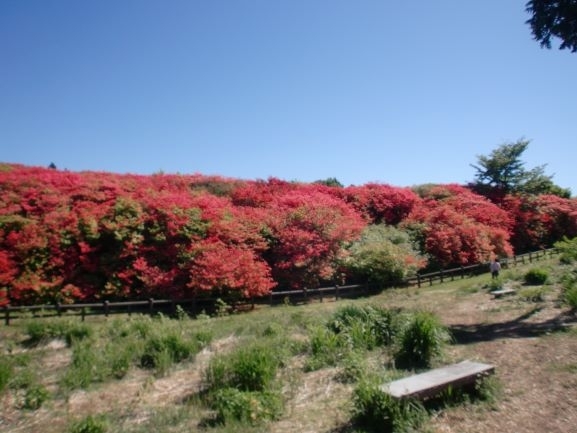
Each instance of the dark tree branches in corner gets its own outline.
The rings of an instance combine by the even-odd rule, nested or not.
[[[557,38],[561,40],[559,49],[568,49],[572,52],[577,52],[577,0],[531,0],[526,3],[526,10],[532,17],[525,22],[530,25],[534,39],[540,42],[541,47],[551,48],[551,38]]]

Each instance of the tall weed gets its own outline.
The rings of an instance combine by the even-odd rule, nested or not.
[[[430,313],[426,312],[418,312],[411,318],[401,334],[399,339],[398,348],[395,354],[395,362],[398,367],[405,368],[429,368],[434,358],[440,356],[446,343],[450,341],[450,334],[446,327],[443,326],[437,317]]]
[[[353,419],[354,423],[371,432],[380,433],[392,433],[414,431],[422,424],[427,417],[427,413],[424,407],[417,401],[401,399],[397,399],[386,393],[380,387],[380,382],[374,379],[370,380],[361,381],[354,390],[353,395]]]

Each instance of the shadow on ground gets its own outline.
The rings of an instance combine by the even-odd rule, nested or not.
[[[520,338],[537,337],[548,333],[568,330],[571,325],[577,323],[577,314],[569,312],[563,312],[551,319],[539,322],[531,321],[527,321],[542,309],[538,307],[512,320],[498,323],[465,325],[455,324],[449,327],[456,344],[468,344],[489,341],[506,338]]]

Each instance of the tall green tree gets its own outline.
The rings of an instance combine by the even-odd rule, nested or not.
[[[572,52],[577,52],[577,0],[531,0],[526,3],[526,11],[531,14],[531,18],[525,22],[530,25],[533,36],[535,40],[539,41],[542,47],[551,48],[551,37],[559,38],[561,42],[559,49],[568,49]]]
[[[570,190],[559,187],[553,183],[552,177],[545,174],[546,164],[538,166],[529,170],[525,169],[525,165],[521,158],[530,143],[528,140],[521,139],[515,142],[502,144],[489,155],[478,155],[478,165],[470,164],[476,171],[475,182],[471,185],[476,192],[488,196],[496,192],[503,194],[517,193],[534,194],[551,194],[566,198],[570,197]]]

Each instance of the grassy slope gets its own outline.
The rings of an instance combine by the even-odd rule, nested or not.
[[[495,364],[502,392],[494,405],[463,405],[442,411],[421,428],[423,432],[569,432],[577,423],[577,333],[572,328],[576,317],[558,303],[560,287],[558,281],[564,270],[552,260],[503,271],[503,278],[508,284],[518,288],[517,295],[495,300],[488,292],[489,275],[484,275],[419,289],[395,289],[366,299],[317,302],[301,306],[264,307],[251,313],[203,320],[156,320],[153,327],[162,333],[162,326],[188,336],[204,331],[212,336],[212,342],[190,359],[159,371],[131,367],[122,379],[105,378],[82,389],[71,389],[62,384],[72,362],[71,351],[63,342],[55,340],[31,347],[25,345],[24,322],[0,329],[0,349],[5,359],[19,357],[15,371],[27,385],[18,389],[14,386],[0,394],[0,429],[5,433],[42,431],[47,433],[69,431],[73,422],[88,415],[105,414],[110,431],[137,432],[186,432],[203,430],[198,424],[209,415],[197,397],[203,386],[203,374],[212,356],[229,351],[249,341],[271,335],[294,342],[306,342],[311,327],[324,322],[338,308],[346,304],[369,304],[435,312],[452,332],[455,340],[437,364],[473,359]],[[299,431],[322,432],[345,432],[355,430],[347,424],[350,418],[352,384],[338,380],[342,366],[308,372],[303,369],[308,355],[295,351],[280,373],[286,410],[280,420],[264,426],[242,427],[242,431],[290,432]],[[531,267],[547,268],[551,274],[550,283],[536,289],[521,286],[521,276]],[[361,363],[384,378],[396,374],[387,368],[387,353],[375,351],[366,354]],[[96,335],[106,335],[111,339],[111,328],[117,330],[138,319],[116,318],[108,322],[92,316],[88,322]],[[26,388],[48,390],[48,398],[38,410],[26,409]],[[239,431],[238,426],[206,428],[212,432]],[[526,296],[527,290],[539,292],[539,296]],[[94,347],[106,347],[101,337]]]

